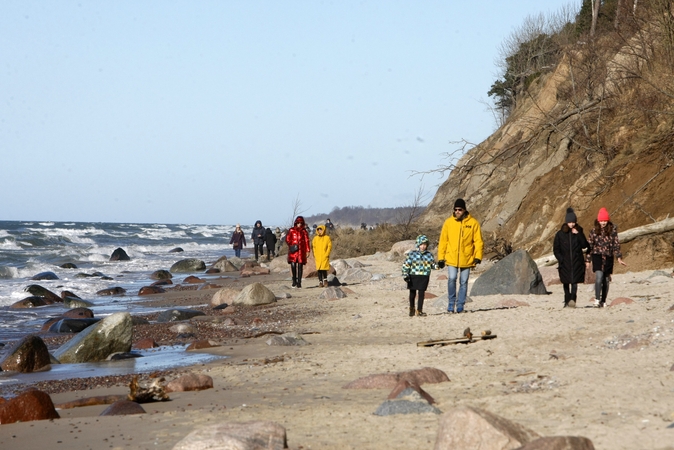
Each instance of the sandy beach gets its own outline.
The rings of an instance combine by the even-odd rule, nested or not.
[[[597,449],[674,449],[674,352],[673,279],[669,268],[664,275],[648,271],[614,275],[608,301],[625,296],[635,302],[602,309],[592,308],[593,286],[580,285],[578,308],[562,309],[562,285],[547,286],[551,296],[475,296],[464,314],[445,315],[432,299],[426,300],[428,317],[407,317],[408,296],[399,274],[401,264],[368,257],[360,257],[368,272],[387,275],[383,280],[347,286],[348,298],[334,300],[318,299],[323,291],[314,279],[305,280],[303,289],[293,289],[284,275],[251,277],[267,285],[276,295],[292,294],[275,305],[248,312],[246,317],[271,318],[286,313],[293,318],[281,322],[285,331],[301,333],[310,346],[288,347],[266,345],[269,336],[216,338],[222,346],[205,351],[230,357],[188,369],[214,378],[213,390],[170,393],[171,401],[142,404],[147,414],[98,417],[105,405],[60,410],[61,419],[0,425],[0,448],[141,449],[169,449],[193,430],[201,426],[231,421],[272,420],[286,428],[290,449],[433,448],[440,416],[432,413],[380,417],[372,414],[390,393],[388,389],[355,390],[342,388],[346,383],[371,374],[431,367],[444,371],[452,381],[421,386],[438,401],[436,405],[443,413],[463,404],[479,407],[528,427],[543,436],[570,435],[590,437]],[[467,326],[476,333],[490,329],[497,339],[437,347],[418,347],[420,341],[460,337]],[[129,393],[124,385],[52,394],[54,404],[99,395]],[[184,306],[208,303],[214,290],[158,297],[158,301]],[[446,293],[445,271],[433,272],[428,292],[440,296]],[[528,305],[502,309],[501,301],[511,299]]]

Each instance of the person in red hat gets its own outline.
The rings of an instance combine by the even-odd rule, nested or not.
[[[590,248],[588,252],[587,265],[592,264],[592,269],[595,274],[595,306],[600,307],[605,307],[610,282],[614,264],[615,257],[620,265],[628,266],[624,261],[623,263],[617,228],[610,220],[609,212],[603,206],[599,211],[594,227],[589,234],[588,241]]]

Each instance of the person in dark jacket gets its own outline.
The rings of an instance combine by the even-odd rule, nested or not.
[[[585,259],[583,251],[588,249],[589,245],[582,228],[577,222],[576,214],[572,208],[568,208],[565,217],[565,222],[555,236],[553,247],[554,254],[558,262],[559,277],[564,289],[564,307],[576,307],[577,291],[578,283],[583,283],[585,278]]]
[[[265,241],[267,249],[267,260],[271,260],[271,256],[276,257],[275,247],[276,247],[277,238],[275,234],[270,228],[266,228],[265,233]]]
[[[241,249],[246,246],[245,236],[240,226],[240,224],[236,224],[236,228],[231,237],[230,242],[235,252],[235,257],[241,257]]]
[[[251,239],[253,242],[255,250],[255,258],[257,262],[259,257],[263,255],[263,249],[265,242],[265,235],[266,231],[262,224],[260,220],[256,221],[251,235]]]

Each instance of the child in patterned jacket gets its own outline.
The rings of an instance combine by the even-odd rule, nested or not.
[[[419,235],[416,240],[416,250],[410,251],[402,266],[402,275],[410,292],[409,297],[410,306],[409,311],[409,316],[427,316],[423,311],[424,296],[429,283],[431,270],[442,268],[436,263],[432,254],[428,251],[429,241],[425,235]],[[418,290],[418,299],[416,312],[414,306]]]

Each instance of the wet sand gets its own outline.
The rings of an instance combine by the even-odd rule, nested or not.
[[[148,414],[132,416],[97,417],[106,405],[60,410],[61,420],[0,425],[0,447],[45,448],[169,448],[198,426],[228,421],[273,420],[286,427],[290,448],[432,448],[438,428],[438,415],[430,414],[381,417],[372,414],[388,395],[388,390],[343,390],[344,384],[368,374],[432,367],[445,371],[452,382],[422,386],[436,399],[438,408],[444,412],[463,404],[480,407],[531,428],[542,435],[578,435],[590,438],[597,449],[668,449],[674,441],[674,396],[674,312],[668,310],[674,303],[674,279],[648,271],[615,275],[608,300],[628,296],[636,303],[601,309],[591,308],[592,286],[580,286],[578,309],[562,309],[562,285],[547,286],[551,296],[476,296],[467,306],[469,313],[458,315],[439,314],[443,306],[433,306],[434,299],[427,300],[428,317],[407,317],[407,293],[399,276],[399,264],[362,257],[368,271],[390,276],[383,280],[348,286],[349,297],[337,300],[318,299],[322,291],[314,279],[303,282],[305,289],[291,289],[284,275],[253,277],[249,280],[263,282],[277,294],[290,293],[292,298],[279,300],[275,306],[252,308],[245,317],[258,317],[271,329],[300,332],[311,345],[300,347],[273,347],[265,344],[269,336],[251,337],[251,323],[231,326],[241,334],[216,338],[223,345],[207,352],[230,357],[189,368],[193,372],[206,374],[214,378],[214,389],[199,392],[171,393],[171,401],[143,405]],[[466,326],[475,331],[490,329],[498,338],[469,344],[418,348],[417,341],[459,337]],[[51,394],[55,403],[96,395],[128,393],[128,389],[122,385]],[[208,294],[191,293],[183,298],[175,293],[156,299],[160,302],[202,305]],[[433,272],[429,292],[440,296],[446,292],[446,281],[439,279],[445,272]],[[525,302],[529,305],[506,309],[499,307],[505,298]]]

